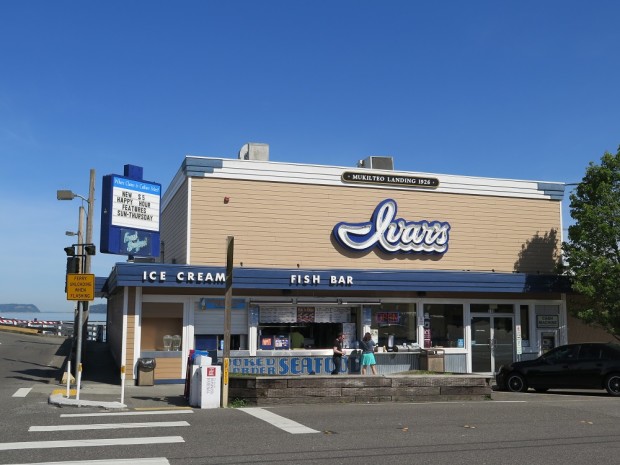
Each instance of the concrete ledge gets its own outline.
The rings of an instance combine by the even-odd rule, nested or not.
[[[79,400],[68,398],[60,394],[53,394],[49,396],[48,401],[49,404],[61,406],[92,407],[98,407],[106,409],[123,409],[128,406],[119,402],[91,401],[81,399]]]
[[[272,376],[229,376],[229,400],[238,399],[246,401],[249,405],[262,406],[285,404],[338,403],[419,402],[489,400],[492,392],[491,377],[476,375],[422,375],[409,374],[403,375],[359,376],[298,376],[292,377]]]

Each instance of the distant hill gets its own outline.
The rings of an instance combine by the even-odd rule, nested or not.
[[[0,304],[0,312],[13,313],[41,313],[39,309],[35,305],[29,304]]]
[[[107,309],[107,305],[105,304],[96,304],[92,305],[89,305],[88,308],[91,313],[106,313]]]

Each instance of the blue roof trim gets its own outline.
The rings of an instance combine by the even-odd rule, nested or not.
[[[562,200],[564,196],[565,186],[564,184],[556,183],[552,183],[538,182],[537,188],[552,199],[555,200]]]
[[[186,157],[182,164],[182,169],[185,175],[189,177],[193,176],[202,177],[206,174],[210,174],[214,172],[215,169],[221,169],[223,166],[223,160],[219,159],[206,159],[190,157]]]
[[[340,269],[314,270],[247,268],[235,268],[233,272],[233,289],[245,290],[332,291],[336,293],[343,291],[414,292],[418,291],[433,292],[534,293],[569,292],[570,288],[568,281],[565,277],[554,275],[532,275],[520,273],[506,273],[408,270],[402,271],[379,271]],[[104,291],[111,294],[116,287],[143,287],[199,289],[224,289],[224,267],[216,267],[147,263],[118,263],[107,280]]]
[[[95,280],[95,297],[99,298],[104,296],[103,295],[103,290],[107,281],[107,278],[103,277],[97,277],[96,275]]]

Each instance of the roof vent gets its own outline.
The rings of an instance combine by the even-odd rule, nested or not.
[[[361,168],[373,169],[386,170],[394,170],[393,157],[381,156],[370,156],[358,162],[358,167]]]
[[[238,156],[239,160],[254,160],[269,161],[269,145],[262,143],[246,143],[240,150]]]

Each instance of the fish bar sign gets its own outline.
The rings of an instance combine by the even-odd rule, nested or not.
[[[93,301],[95,292],[95,274],[67,274],[67,300],[76,301]]]

